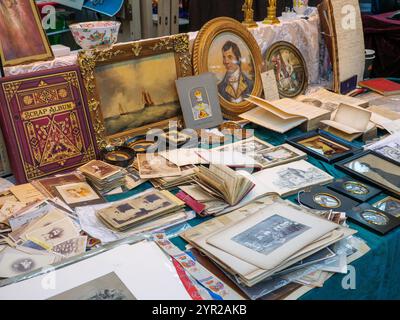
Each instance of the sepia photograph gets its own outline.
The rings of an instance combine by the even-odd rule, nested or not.
[[[69,205],[77,204],[82,203],[89,202],[95,200],[100,200],[100,196],[96,193],[90,185],[85,182],[78,182],[80,183],[75,183],[64,185],[56,186],[57,191],[65,202]]]
[[[132,293],[120,279],[115,272],[113,272],[88,282],[72,289],[64,292],[48,299],[49,300],[118,300],[136,300],[135,296]]]
[[[181,175],[181,170],[178,166],[166,159],[160,155],[152,153],[148,153],[144,154],[138,154],[137,158],[138,160],[138,164],[140,176],[142,179],[159,178],[164,177],[177,176]]]
[[[79,168],[79,170],[83,173],[85,173],[99,180],[102,180],[107,178],[119,172],[121,170],[120,169],[116,167],[99,160],[94,160]]]

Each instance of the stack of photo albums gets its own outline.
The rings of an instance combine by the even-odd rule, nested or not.
[[[347,271],[347,265],[351,260],[346,258],[361,250],[363,254],[369,250],[364,244],[357,243],[353,248],[349,243],[358,239],[352,236],[356,231],[335,223],[341,219],[334,219],[330,214],[328,220],[312,211],[275,197],[266,197],[241,209],[205,222],[182,233],[181,237],[197,250],[208,257],[219,269],[221,275],[225,276],[247,296],[252,299],[258,299],[294,281],[298,282],[324,270],[334,272]],[[351,252],[336,250],[340,244],[352,248]]]

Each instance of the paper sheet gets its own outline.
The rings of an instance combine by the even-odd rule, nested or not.
[[[171,262],[159,248],[156,244],[149,242],[143,242],[132,245],[122,245],[114,249],[47,274],[43,275],[4,287],[0,288],[0,299],[5,300],[42,300],[47,299],[105,275],[114,272],[138,300],[188,300],[190,297],[181,282]]]

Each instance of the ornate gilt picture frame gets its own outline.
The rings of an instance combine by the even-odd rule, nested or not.
[[[218,80],[218,89],[221,107],[226,117],[236,119],[239,114],[246,112],[253,108],[253,104],[245,99],[250,95],[259,97],[262,93],[261,73],[263,64],[261,52],[259,47],[254,37],[242,24],[235,20],[230,18],[222,17],[210,21],[201,29],[195,41],[193,49],[193,65],[195,74],[200,74],[206,72],[211,72],[215,74]]]
[[[268,70],[274,70],[277,82],[279,94],[281,98],[293,98],[304,93],[308,86],[308,71],[306,63],[302,54],[293,44],[283,41],[279,41],[271,46],[267,51],[265,57],[265,63]]]
[[[40,13],[34,0],[19,1],[13,0],[0,1],[0,55],[1,61],[4,67],[44,60],[50,60],[54,58],[47,36],[43,28]]]
[[[192,69],[189,50],[189,37],[185,33],[161,38],[119,44],[104,50],[98,49],[80,52],[78,58],[88,98],[88,103],[95,132],[98,146],[100,150],[108,144],[120,144],[132,137],[143,134],[153,128],[162,128],[168,125],[169,121],[181,119],[181,109],[175,83],[178,78],[192,75]]]

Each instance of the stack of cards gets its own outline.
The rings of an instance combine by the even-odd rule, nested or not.
[[[80,230],[70,217],[70,212],[51,200],[44,200],[33,205],[27,206],[16,213],[9,220],[12,231],[8,236],[11,242],[18,244],[21,248],[27,252],[33,250],[43,254],[48,252],[62,260],[77,255],[84,253],[86,250],[87,236],[80,236]]]
[[[165,191],[152,190],[134,199],[121,202],[117,205],[96,211],[97,217],[107,226],[113,229],[121,232],[138,226],[145,223],[177,211],[184,207],[184,203],[169,192]]]
[[[193,165],[185,165],[187,166],[180,167],[181,173],[181,175],[179,176],[168,177],[151,179],[151,182],[155,188],[163,190],[167,190],[180,186],[189,184],[193,182],[194,181],[192,181],[196,174],[195,168],[197,168]]]
[[[100,193],[103,194],[107,193],[117,188],[121,187],[125,185],[125,176],[124,171],[122,168],[111,165],[102,161],[94,160],[79,168],[79,169]]]

